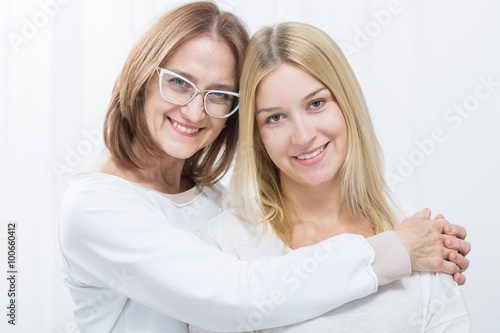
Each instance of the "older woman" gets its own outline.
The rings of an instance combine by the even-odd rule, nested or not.
[[[389,233],[390,243],[369,245],[364,239],[353,236],[336,237],[314,246],[300,249],[282,257],[252,262],[239,260],[209,247],[195,235],[204,223],[221,211],[219,204],[222,188],[217,182],[230,166],[236,145],[238,126],[238,81],[248,37],[244,25],[232,14],[221,11],[211,2],[200,1],[182,5],[159,18],[133,48],[115,85],[105,122],[105,150],[89,171],[76,177],[69,186],[63,202],[60,229],[60,244],[64,260],[64,278],[75,304],[75,316],[81,332],[186,332],[189,323],[219,331],[239,330],[243,322],[255,315],[257,301],[280,299],[279,290],[287,286],[283,279],[296,265],[312,258],[321,258],[323,264],[301,283],[301,287],[262,319],[262,328],[286,325],[317,316],[344,303],[374,293],[379,285],[406,275],[410,267],[404,245],[413,256],[432,251],[432,261],[422,261],[427,269],[456,273],[460,267],[442,259],[455,250],[443,248],[441,231],[451,226],[455,235],[462,235],[465,229],[440,221],[431,226],[423,215],[409,218],[401,229],[398,237]],[[384,268],[377,264],[383,251],[395,253],[400,259],[394,263],[395,270]],[[469,262],[459,255],[454,262],[465,267]],[[463,252],[467,252],[468,242],[456,239]],[[415,246],[421,243],[430,245],[424,249]]]

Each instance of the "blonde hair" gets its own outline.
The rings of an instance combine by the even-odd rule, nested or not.
[[[165,156],[165,152],[152,137],[147,126],[143,105],[145,101],[147,86],[155,73],[155,69],[177,50],[192,39],[206,35],[215,36],[229,45],[233,51],[236,60],[235,83],[238,83],[241,72],[243,59],[249,36],[245,25],[238,17],[231,13],[220,10],[215,3],[207,1],[199,1],[182,5],[164,14],[145,32],[131,51],[115,84],[105,120],[104,131],[104,140],[113,157],[124,166],[140,168],[144,169],[150,167],[151,161]],[[183,175],[202,185],[211,185],[226,173],[232,162],[236,148],[238,135],[238,117],[237,113],[227,119],[225,128],[213,142],[186,160],[183,171]],[[133,140],[150,160],[138,157],[132,149]]]
[[[257,87],[263,78],[282,64],[287,63],[297,66],[323,83],[333,94],[344,116],[348,131],[348,148],[346,158],[340,171],[341,185],[341,211],[356,219],[371,223],[375,232],[379,233],[385,229],[393,229],[396,223],[389,192],[384,181],[382,155],[360,86],[350,66],[339,47],[328,34],[308,24],[289,22],[261,29],[251,38],[244,63],[240,84],[240,137],[230,192],[225,202],[228,207],[236,207],[239,217],[248,222],[263,221],[269,223],[281,239],[290,244],[293,233],[293,225],[290,219],[290,206],[280,188],[279,171],[267,154],[259,133],[255,120],[255,104]]]

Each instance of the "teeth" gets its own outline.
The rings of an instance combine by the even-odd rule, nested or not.
[[[175,120],[171,119],[170,118],[171,123],[179,130],[183,132],[188,134],[192,134],[197,132],[201,129],[190,129],[183,126],[176,122]]]
[[[309,159],[315,157],[321,153],[324,149],[324,146],[309,154],[301,155],[300,155],[296,157],[300,160],[304,160]]]

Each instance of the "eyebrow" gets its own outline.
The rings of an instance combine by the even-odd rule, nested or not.
[[[310,98],[314,96],[320,92],[326,89],[328,89],[328,88],[324,86],[325,87],[322,87],[312,92],[304,97],[303,100],[309,99]]]
[[[322,87],[312,92],[305,96],[302,100],[306,100],[314,96],[320,92],[326,89],[329,89],[326,87]],[[280,107],[271,107],[267,108],[263,108],[259,109],[256,111],[256,115],[257,115],[262,112],[273,112],[280,109]]]
[[[212,83],[214,84],[209,84],[206,90],[222,90],[231,92],[235,92],[236,89],[235,89],[234,85],[219,83]],[[191,75],[191,74],[180,71],[170,69],[174,72],[182,76],[197,85],[196,78]]]

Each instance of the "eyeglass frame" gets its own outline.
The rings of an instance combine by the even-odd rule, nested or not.
[[[227,114],[222,116],[212,113],[207,110],[206,103],[206,99],[209,93],[219,93],[228,94],[239,98],[239,93],[221,90],[207,90],[203,91],[200,89],[192,82],[186,78],[179,74],[164,68],[157,66],[156,70],[158,74],[159,88],[161,96],[167,101],[176,105],[186,105],[190,102],[201,92],[203,99],[203,107],[205,112],[211,116],[218,118],[227,118],[234,114],[239,108],[239,99],[237,105]],[[162,85],[162,74],[164,73],[178,77],[186,82],[196,89],[192,95],[186,102],[182,103],[176,102],[166,97],[163,92]]]

